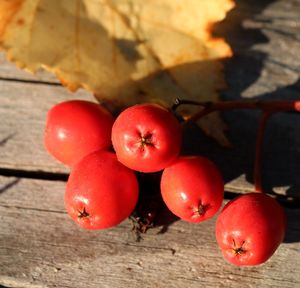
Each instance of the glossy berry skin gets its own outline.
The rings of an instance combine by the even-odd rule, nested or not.
[[[215,215],[221,206],[224,195],[224,186],[222,177],[218,169],[215,164],[205,157],[195,156],[184,157],[180,157],[170,166],[163,170],[161,181],[161,192],[163,200],[172,213],[186,221],[196,223],[203,221]]]
[[[181,149],[182,135],[182,129],[180,124],[173,114],[162,106],[147,103],[132,106],[123,111],[117,118],[112,129],[112,143],[119,161],[131,169],[142,172],[156,172],[162,170],[173,162],[177,157]]]
[[[240,266],[245,265],[251,266],[260,264],[268,260],[273,254],[284,238],[286,227],[286,219],[284,211],[277,201],[267,195],[260,193],[251,193],[240,196],[229,202],[225,206],[218,217],[216,224],[216,239],[225,259],[232,264]]]
[[[56,105],[49,110],[47,115],[46,126],[44,137],[44,144],[49,153],[61,162],[69,166],[73,166],[77,162],[86,155],[94,151],[102,149],[108,149],[111,145],[111,130],[114,120],[113,116],[105,108],[98,104],[92,102],[80,100],[73,100],[60,103]]]
[[[120,163],[117,159],[114,153],[105,151],[96,151],[86,156],[73,167],[67,183],[65,195],[65,207],[68,213],[73,219],[78,224],[83,228],[88,229],[102,229],[112,227],[118,224],[128,217],[135,208],[138,198],[138,183],[134,172]]]

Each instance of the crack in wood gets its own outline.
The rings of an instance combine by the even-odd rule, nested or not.
[[[37,171],[29,170],[29,171],[17,169],[0,168],[0,175],[10,177],[26,178],[33,179],[44,180],[63,181],[67,181],[69,175],[66,173],[59,173],[44,171]]]
[[[12,133],[2,139],[0,141],[0,147],[1,147],[7,144],[7,142],[13,138],[16,134],[17,133]]]
[[[62,88],[62,84],[57,82],[53,82],[41,80],[22,79],[18,78],[2,77],[1,77],[0,76],[0,81],[14,82],[28,84],[44,85],[51,86],[61,86]]]
[[[11,205],[13,206],[0,204],[0,207],[11,209],[26,210],[42,212],[51,213],[67,214],[67,212],[65,211],[53,210],[49,209],[45,209],[30,207],[25,207],[17,206]]]
[[[0,187],[0,194],[8,190],[19,183],[21,179],[22,178],[17,178],[4,185]]]

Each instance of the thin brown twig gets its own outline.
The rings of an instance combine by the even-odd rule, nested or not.
[[[290,100],[279,100],[263,101],[259,100],[253,101],[242,101],[244,100],[236,101],[200,102],[187,100],[186,100],[176,99],[175,103],[171,109],[175,111],[179,106],[184,105],[196,105],[202,107],[202,109],[191,117],[188,121],[195,121],[208,114],[217,111],[221,111],[239,109],[252,109],[272,112],[279,112],[296,111],[300,112],[300,100],[296,101]]]
[[[279,100],[263,101],[259,100],[253,101],[246,101],[242,100],[238,101],[231,101],[209,102],[201,102],[190,100],[186,100],[176,99],[172,109],[174,112],[180,105],[196,105],[202,107],[199,111],[191,117],[186,120],[186,122],[194,122],[207,115],[213,112],[238,109],[250,109],[261,110],[263,114],[260,120],[258,129],[257,133],[256,144],[255,156],[254,175],[254,183],[256,192],[263,192],[262,183],[262,166],[263,148],[264,134],[267,122],[271,115],[277,112],[284,112],[291,111],[300,112],[300,101],[286,100]]]
[[[258,192],[263,192],[262,179],[262,171],[263,153],[263,149],[264,135],[266,127],[267,122],[270,117],[273,113],[269,112],[263,112],[259,122],[256,139],[255,154],[254,175],[254,183],[255,191]]]

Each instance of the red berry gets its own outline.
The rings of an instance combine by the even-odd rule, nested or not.
[[[131,214],[138,200],[138,183],[134,172],[120,163],[112,152],[102,151],[97,151],[88,155],[75,165],[68,179],[65,195],[65,206],[69,214],[77,224],[86,229],[102,229],[111,227],[117,225]]]
[[[45,146],[49,153],[58,160],[67,165],[72,166],[86,155],[94,151],[102,149],[108,149],[111,145],[111,130],[114,120],[112,115],[103,107],[98,104],[91,102],[79,100],[72,100],[57,104],[49,110],[47,117],[44,139]]]
[[[170,166],[163,171],[161,182],[161,191],[163,199],[168,208],[177,216],[184,220],[195,223],[203,221],[215,215],[221,206],[224,194],[224,186],[222,177],[218,169],[209,159],[198,156],[192,156],[188,157],[180,157]]]
[[[119,161],[131,169],[142,172],[155,172],[163,169],[172,163],[177,157],[181,149],[182,135],[181,125],[172,113],[161,106],[154,104],[140,104],[128,108],[119,115],[114,124],[112,130],[112,143]]]
[[[237,265],[258,265],[268,260],[273,254],[284,238],[286,226],[286,218],[283,210],[276,200],[262,193],[250,193],[238,197],[227,203],[221,212],[216,223],[216,239],[225,259],[231,263]]]

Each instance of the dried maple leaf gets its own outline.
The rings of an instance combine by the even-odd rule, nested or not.
[[[218,90],[225,87],[220,59],[231,56],[230,47],[221,39],[213,38],[210,31],[213,24],[225,18],[226,12],[233,7],[233,2],[229,0],[115,0],[0,0],[0,46],[7,51],[8,58],[16,62],[18,66],[34,72],[42,67],[56,74],[63,84],[73,91],[82,87],[94,93],[99,100],[122,106],[147,101],[156,101],[170,106],[177,97],[205,101],[218,99]],[[223,123],[215,113],[199,123],[203,130],[224,145],[228,144],[223,132]],[[184,107],[178,111],[185,117],[190,117],[195,111],[196,107]]]

